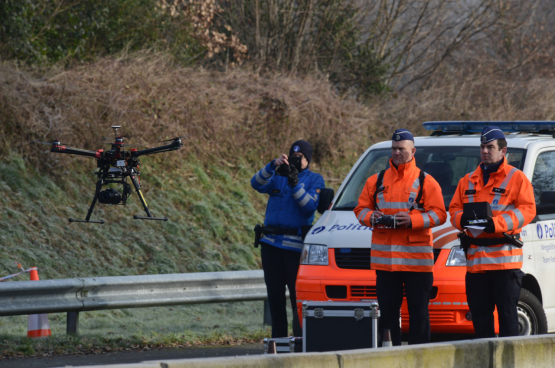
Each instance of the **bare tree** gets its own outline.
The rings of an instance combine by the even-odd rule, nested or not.
[[[509,0],[503,3],[500,20],[497,26],[488,35],[488,42],[480,46],[490,49],[489,55],[494,55],[498,71],[509,72],[524,67],[533,62],[540,62],[545,57],[552,59],[553,47],[555,43],[555,19],[555,3],[551,0],[535,0],[524,2]]]
[[[356,94],[365,83],[380,83],[394,89],[425,87],[432,77],[449,59],[451,68],[474,58],[473,63],[488,57],[499,62],[499,69],[508,70],[519,68],[549,52],[554,40],[555,1],[551,0],[532,0],[524,2],[517,0],[220,0],[224,12],[220,14],[248,47],[251,60],[259,70],[268,68],[297,73],[321,71],[343,91],[354,89]]]
[[[416,83],[424,84],[446,59],[465,46],[469,40],[480,36],[497,24],[501,14],[500,0],[376,0],[367,2],[365,42],[369,43],[373,49],[377,50],[381,63],[388,65],[387,83],[392,87],[401,89]]]

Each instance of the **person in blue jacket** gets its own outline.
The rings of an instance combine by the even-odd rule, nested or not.
[[[303,243],[303,226],[306,230],[312,225],[319,200],[320,191],[325,188],[324,180],[321,175],[310,171],[309,166],[312,157],[313,149],[309,142],[300,140],[292,144],[288,156],[284,154],[269,163],[254,175],[251,181],[252,188],[261,193],[270,194],[265,215],[263,235],[260,240],[262,265],[268,294],[268,299],[272,321],[272,337],[288,337],[288,324],[286,310],[285,285],[289,289],[291,305],[293,314],[293,336],[301,336],[301,331],[296,310],[296,298],[295,285]],[[299,157],[294,165],[289,163],[289,157]]]

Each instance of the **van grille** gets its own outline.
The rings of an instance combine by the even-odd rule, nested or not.
[[[351,298],[377,298],[376,286],[364,286],[352,285],[350,289],[351,290],[350,295]],[[430,300],[436,299],[438,292],[438,287],[433,286],[430,295]],[[403,288],[403,297],[406,298],[406,294]]]
[[[438,323],[453,323],[457,322],[456,319],[456,312],[454,311],[442,311],[432,310],[429,312],[430,320],[431,324]],[[403,320],[408,321],[409,319],[409,314],[407,313],[402,313],[401,316]]]
[[[370,269],[371,256],[370,253],[370,248],[335,248],[335,258],[336,264],[338,268],[347,269]],[[442,249],[434,249],[434,263],[436,262],[439,255]]]
[[[351,298],[377,298],[376,290],[376,286],[351,286]]]
[[[347,269],[353,269],[370,270],[370,248],[335,248],[335,261],[338,268]]]

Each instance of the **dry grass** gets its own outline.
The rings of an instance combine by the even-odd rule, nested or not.
[[[397,121],[399,126],[408,127],[418,134],[426,135],[430,133],[422,130],[421,123],[426,121],[443,120],[555,120],[555,78],[544,76],[525,78],[509,74],[495,73],[488,70],[477,70],[471,74],[459,69],[458,71],[446,71],[436,77],[430,87],[417,93],[392,93],[371,103],[378,111],[377,121],[382,120],[386,122]]]
[[[188,135],[182,150],[145,159],[145,194],[154,200],[153,209],[177,221],[160,232],[153,226],[144,229],[126,222],[124,226],[134,226],[145,233],[139,236],[145,250],[136,262],[127,258],[124,240],[120,254],[104,266],[80,270],[88,274],[122,274],[251,268],[258,262],[250,246],[250,228],[261,220],[266,198],[252,191],[248,179],[263,165],[287,149],[292,141],[303,137],[315,145],[314,171],[322,173],[328,184],[336,189],[354,162],[371,143],[387,139],[395,128],[405,127],[417,134],[426,134],[420,123],[431,120],[552,120],[555,114],[555,80],[549,73],[503,74],[490,68],[467,65],[465,69],[446,69],[432,80],[427,89],[419,92],[388,93],[363,103],[337,96],[326,80],[318,77],[293,78],[281,75],[258,75],[245,69],[221,73],[177,67],[164,55],[144,52],[116,59],[109,58],[68,70],[20,70],[8,64],[0,65],[0,165],[0,184],[14,192],[3,199],[6,233],[2,234],[13,251],[6,259],[6,267],[12,267],[14,261],[35,263],[35,259],[21,254],[18,244],[50,244],[50,227],[61,230],[56,245],[79,259],[81,251],[75,249],[70,239],[80,239],[84,251],[98,244],[100,235],[88,227],[86,236],[78,232],[80,227],[67,228],[60,219],[82,215],[88,207],[93,183],[90,172],[94,165],[93,160],[47,153],[49,146],[26,143],[33,139],[44,141],[59,138],[68,145],[97,150],[104,141],[112,141],[110,125],[122,125],[131,146],[148,145],[178,135]],[[163,239],[175,247],[168,259],[186,249],[191,261],[177,260],[169,266],[162,262],[153,268],[139,266],[141,259],[151,260],[159,250],[150,248],[166,232],[172,235]],[[45,245],[45,257],[53,262],[70,259]],[[117,216],[124,211],[102,207],[95,216]],[[47,176],[37,175],[17,160],[21,156]],[[56,212],[44,222],[33,219],[33,232],[25,226],[27,218],[42,219]],[[35,208],[36,196],[51,201],[41,206],[50,210]],[[129,266],[123,272],[117,266],[119,261]],[[198,244],[207,250],[200,251],[189,244]],[[78,271],[65,271],[72,276]],[[163,251],[158,258],[166,259]]]
[[[338,98],[327,81],[312,77],[296,79],[278,75],[262,77],[242,69],[221,73],[175,67],[164,55],[143,53],[120,59],[104,59],[94,64],[84,65],[71,70],[22,71],[8,65],[0,65],[0,113],[3,156],[10,150],[17,150],[37,165],[41,166],[35,155],[48,147],[24,144],[30,140],[50,141],[56,138],[75,146],[93,150],[101,147],[101,142],[112,139],[110,125],[121,125],[130,145],[154,146],[157,141],[187,134],[184,149],[178,152],[178,160],[192,155],[224,161],[231,165],[246,160],[255,166],[264,163],[286,149],[291,142],[297,139],[307,139],[315,145],[316,161],[331,160],[335,163],[354,152],[360,153],[360,147],[366,147],[369,141],[368,130],[374,135],[384,133],[383,127],[375,123],[375,112],[359,103]],[[39,160],[50,168],[55,155],[49,155]]]
[[[69,70],[19,70],[7,64],[0,66],[0,118],[1,154],[5,156],[11,150],[18,151],[37,167],[47,171],[57,168],[54,159],[66,164],[67,157],[40,154],[49,147],[25,143],[31,140],[49,141],[57,137],[69,145],[95,150],[101,147],[103,142],[112,140],[110,125],[121,125],[130,145],[154,146],[157,141],[180,135],[187,135],[184,148],[166,162],[177,164],[186,157],[196,157],[230,167],[241,162],[257,167],[287,149],[290,142],[300,138],[310,140],[315,147],[315,161],[322,169],[350,162],[373,142],[386,139],[396,127],[404,126],[423,134],[420,123],[430,120],[445,120],[552,119],[554,114],[555,80],[549,77],[523,78],[477,69],[471,75],[461,71],[448,70],[438,75],[427,89],[418,93],[390,93],[363,104],[352,100],[339,98],[325,79],[316,77],[294,78],[281,75],[261,76],[245,70],[238,70],[222,73],[176,67],[166,55],[144,52],[116,59],[110,58]]]

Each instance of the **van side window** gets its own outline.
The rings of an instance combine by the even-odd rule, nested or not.
[[[534,189],[534,192],[536,204],[541,204],[540,199],[541,193],[547,191],[555,191],[555,151],[542,152],[537,158],[531,183]]]

